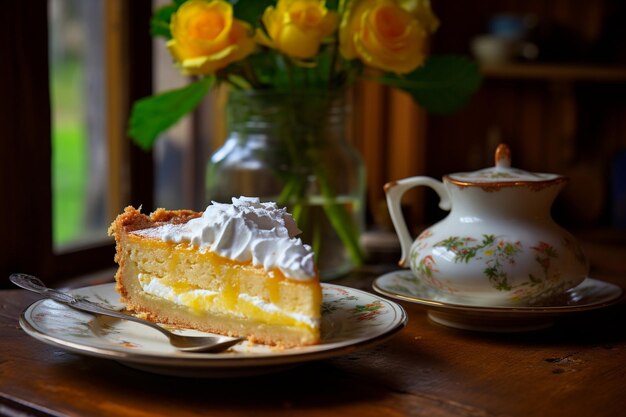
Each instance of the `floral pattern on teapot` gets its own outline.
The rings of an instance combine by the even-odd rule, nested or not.
[[[550,215],[551,204],[566,182],[566,178],[557,174],[531,173],[510,166],[510,151],[506,145],[500,145],[497,150],[495,167],[472,172],[445,175],[442,182],[429,177],[411,177],[386,184],[385,189],[390,214],[401,244],[402,254],[400,266],[409,266],[418,280],[448,296],[451,301],[456,300],[471,304],[487,306],[535,304],[574,287],[584,280],[588,271],[588,262],[574,237],[554,222]],[[440,197],[440,208],[451,211],[443,220],[428,228],[413,241],[400,209],[400,201],[405,191],[417,186],[431,187]]]
[[[453,294],[459,294],[460,290],[447,282],[430,250],[435,247],[445,249],[455,264],[466,264],[470,262],[480,262],[483,266],[482,272],[485,278],[495,290],[509,293],[508,298],[513,302],[522,302],[533,304],[551,296],[559,294],[577,284],[562,277],[562,273],[556,262],[560,257],[559,251],[554,245],[541,241],[526,245],[519,241],[509,241],[493,234],[485,234],[478,238],[470,236],[451,236],[429,245],[427,240],[432,237],[434,232],[427,228],[416,240],[410,256],[410,266],[419,280],[432,287]],[[512,283],[508,266],[514,266],[520,255],[528,250],[532,252],[538,273],[528,273],[527,279],[520,282]],[[579,245],[568,236],[563,236],[561,240],[562,247],[572,252],[578,262],[584,265],[586,261]]]

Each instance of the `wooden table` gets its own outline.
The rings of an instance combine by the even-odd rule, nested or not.
[[[407,327],[390,340],[374,348],[334,359],[306,363],[281,373],[238,379],[188,379],[150,374],[135,370],[113,361],[76,355],[42,343],[26,335],[18,325],[18,314],[38,296],[19,290],[0,291],[0,415],[19,416],[187,416],[202,415],[231,416],[268,415],[326,416],[331,415],[377,416],[551,416],[626,416],[626,303],[562,319],[549,330],[520,334],[489,334],[454,330],[430,322],[421,307],[402,302],[410,318]],[[390,267],[372,267],[337,282],[369,290],[372,279]],[[596,276],[602,279],[626,286],[626,276]]]

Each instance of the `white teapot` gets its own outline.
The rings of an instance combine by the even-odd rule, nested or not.
[[[530,305],[540,303],[547,297],[559,294],[578,285],[586,278],[589,269],[588,262],[575,238],[552,220],[550,212],[552,203],[568,179],[557,174],[533,173],[511,168],[511,154],[508,146],[502,144],[496,150],[495,167],[467,173],[450,174],[443,177],[443,183],[435,179],[421,176],[408,178],[386,184],[385,189],[390,215],[399,238],[402,251],[400,266],[409,266],[418,280],[444,294],[449,301],[464,304],[492,306]],[[419,185],[432,187],[441,199],[439,207],[450,212],[446,218],[425,230],[413,241],[400,209],[401,196],[409,189]]]

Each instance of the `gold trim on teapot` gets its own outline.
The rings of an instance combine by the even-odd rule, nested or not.
[[[495,152],[495,167],[472,172],[445,175],[442,181],[422,176],[403,179],[386,184],[385,189],[390,214],[401,244],[402,254],[399,266],[408,266],[419,280],[449,296],[450,300],[477,305],[521,305],[536,304],[548,297],[560,294],[582,282],[588,274],[588,262],[575,238],[552,220],[550,213],[551,204],[568,180],[559,174],[533,173],[511,167],[511,150],[502,143]],[[433,188],[440,197],[440,208],[451,211],[447,217],[425,230],[413,241],[400,209],[401,196],[409,189],[421,185]]]

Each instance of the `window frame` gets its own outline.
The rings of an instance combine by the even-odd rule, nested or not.
[[[0,33],[5,42],[0,42],[0,54],[4,61],[0,68],[0,123],[2,127],[0,177],[0,229],[3,241],[0,252],[0,288],[8,286],[8,274],[15,272],[32,273],[52,284],[73,277],[113,267],[114,246],[113,242],[85,247],[79,247],[59,253],[55,252],[52,239],[51,117],[48,54],[48,1],[36,2],[8,2],[4,5]],[[106,0],[106,25],[115,28],[116,32],[107,46],[107,86],[109,103],[106,110],[114,109],[117,113],[112,116],[107,113],[107,125],[110,149],[111,193],[115,197],[108,211],[121,210],[124,204],[141,205],[145,211],[153,211],[153,166],[152,153],[138,149],[126,135],[126,123],[133,101],[152,93],[152,40],[149,29],[152,6],[151,0]]]

